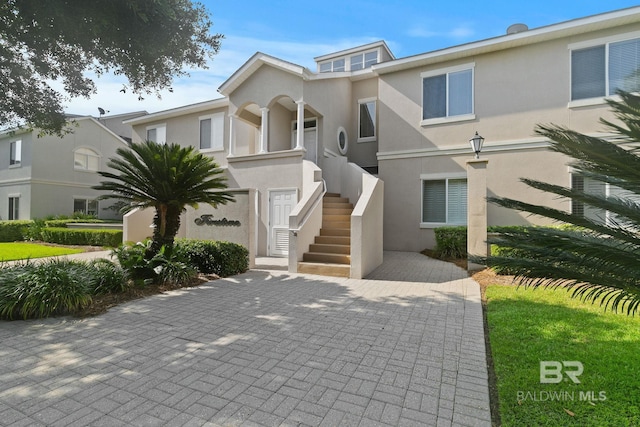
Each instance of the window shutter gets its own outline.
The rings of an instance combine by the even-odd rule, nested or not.
[[[224,113],[218,113],[213,115],[211,121],[211,132],[212,136],[211,147],[213,149],[224,149]]]
[[[456,224],[466,224],[467,220],[467,183],[466,179],[450,179],[448,182],[448,218],[447,223]]]
[[[615,94],[617,90],[623,90],[629,92],[635,92],[640,90],[640,39],[635,39],[611,44],[609,50],[609,95]]]
[[[594,47],[572,51],[571,59],[572,63],[571,76],[571,99],[574,100],[606,96],[605,79],[605,45]]]
[[[445,223],[447,218],[446,217],[446,180],[434,180],[432,181],[423,181],[423,215],[422,222]]]

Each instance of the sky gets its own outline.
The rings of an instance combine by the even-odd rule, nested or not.
[[[105,75],[95,79],[98,91],[90,99],[75,98],[65,103],[66,113],[98,116],[98,107],[115,114],[144,110],[150,113],[221,97],[217,91],[218,87],[257,51],[315,70],[315,57],[384,39],[396,58],[401,58],[503,35],[508,27],[515,23],[523,23],[532,29],[574,19],[639,5],[637,1],[617,0],[599,0],[473,1],[463,0],[451,1],[407,0],[403,1],[349,0],[324,0],[319,2],[246,0],[200,0],[211,13],[213,22],[212,33],[224,34],[220,51],[210,62],[208,69],[188,70],[189,76],[174,80],[173,92],[163,91],[160,99],[150,95],[141,101],[131,93],[124,94],[119,91],[126,82],[121,76]]]

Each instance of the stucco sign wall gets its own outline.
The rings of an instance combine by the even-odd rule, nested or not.
[[[206,204],[200,204],[198,209],[188,209],[186,215],[186,237],[193,239],[227,241],[241,244],[251,251],[253,223],[252,213],[254,209],[253,193],[247,190],[233,192],[236,202],[230,202],[226,205],[219,205],[216,209]]]

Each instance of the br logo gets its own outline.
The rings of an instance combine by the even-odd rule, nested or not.
[[[570,379],[576,384],[580,383],[579,377],[583,372],[583,364],[578,361],[540,361],[540,383],[558,383],[562,382],[564,375]]]

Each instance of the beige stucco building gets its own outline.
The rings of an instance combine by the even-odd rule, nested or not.
[[[70,119],[70,127],[72,131],[61,136],[51,135],[40,135],[39,129],[24,129],[10,130],[0,133],[0,149],[4,153],[0,158],[0,220],[16,220],[40,218],[57,215],[71,215],[78,212],[96,216],[102,219],[114,219],[120,217],[117,209],[111,209],[113,202],[96,200],[100,192],[91,188],[102,180],[97,171],[105,170],[107,161],[114,156],[118,147],[125,147],[130,137],[130,127],[122,124],[122,121],[146,114],[145,111],[101,117],[75,117]]]
[[[467,163],[474,155],[467,142],[477,132],[486,139],[481,158],[487,160],[485,195],[524,199],[532,203],[571,209],[570,203],[529,189],[518,179],[528,177],[570,187],[572,180],[566,157],[548,151],[548,141],[534,134],[535,125],[553,123],[609,139],[598,119],[612,118],[604,101],[618,90],[640,91],[640,6],[533,29],[514,24],[503,36],[405,58],[395,58],[384,41],[317,57],[315,71],[262,53],[256,53],[219,88],[223,98],[139,117],[125,122],[133,127],[133,139],[172,142],[199,147],[202,152],[213,155],[226,172],[230,187],[243,194],[250,214],[242,239],[255,255],[288,256],[290,270],[307,269],[306,261],[350,265],[347,275],[361,277],[381,262],[383,249],[417,251],[434,246],[434,228],[467,223],[468,190]],[[528,217],[516,212],[489,205],[486,220],[489,225],[544,223],[542,219]],[[192,221],[186,221],[182,234],[196,237],[200,231]],[[343,196],[346,206],[334,206],[338,199],[320,201],[325,192]],[[225,210],[210,215],[225,216]]]

